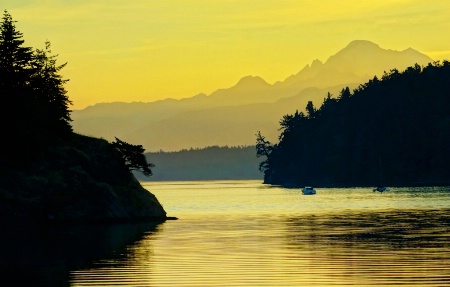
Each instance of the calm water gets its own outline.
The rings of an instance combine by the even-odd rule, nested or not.
[[[317,195],[305,196],[298,190],[266,186],[256,181],[218,181],[212,182],[164,182],[144,183],[145,187],[156,195],[170,216],[178,216],[179,220],[156,225],[132,225],[79,227],[61,231],[49,230],[39,235],[43,242],[58,232],[66,245],[27,247],[25,253],[38,248],[42,250],[36,255],[41,263],[31,262],[29,273],[34,283],[60,282],[64,286],[330,286],[450,286],[450,188],[394,188],[385,193],[374,193],[369,189],[317,189]],[[13,245],[30,244],[23,233]]]

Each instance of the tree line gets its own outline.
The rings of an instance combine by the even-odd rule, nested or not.
[[[258,169],[259,160],[254,155],[255,146],[210,146],[203,148],[196,148],[184,149],[179,151],[163,152],[164,151],[146,153],[146,157],[155,164],[153,180],[163,181],[190,180],[223,180],[262,179],[262,175]],[[141,175],[135,174],[138,179],[146,180]]]
[[[328,94],[319,108],[315,108],[312,102],[308,103],[304,112],[285,115],[280,121],[279,143],[271,144],[259,131],[256,136],[256,156],[266,158],[260,164],[260,169],[264,174],[264,183],[298,186],[306,185],[327,186],[371,186],[379,184],[380,180],[389,185],[450,185],[450,63],[445,61],[432,63],[425,67],[414,65],[401,72],[396,69],[384,73],[381,79],[375,77],[351,92],[348,88],[343,89],[337,97]]]

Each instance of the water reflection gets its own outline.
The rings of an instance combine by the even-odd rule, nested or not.
[[[290,230],[288,234],[293,236],[292,240],[306,240],[316,244],[327,244],[331,242],[335,244],[361,244],[365,246],[370,245],[382,246],[392,248],[414,247],[429,248],[439,248],[448,247],[450,242],[449,234],[450,224],[450,210],[445,209],[441,210],[390,211],[374,212],[351,212],[316,216],[311,214],[306,217],[292,217],[286,220],[286,224]],[[302,238],[306,234],[314,238]]]
[[[150,233],[154,233],[157,229],[157,225],[152,223],[134,223],[136,224],[82,225],[63,227],[50,226],[40,227],[26,225],[2,226],[2,234],[0,238],[0,267],[1,273],[0,286],[70,286],[71,271],[101,265],[103,261],[107,261],[109,265],[121,266],[128,261],[129,254],[128,249],[134,244]]]
[[[321,274],[321,278],[315,278],[325,285],[332,285],[337,282],[345,282],[362,286],[370,286],[374,285],[385,286],[395,285],[422,286],[448,286],[450,279],[450,239],[449,235],[450,225],[450,210],[388,211],[371,213],[350,213],[329,215],[313,216],[306,218],[293,217],[286,220],[287,230],[286,234],[287,246],[300,258],[308,261],[306,265],[308,272]]]

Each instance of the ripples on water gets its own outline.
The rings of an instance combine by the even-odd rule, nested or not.
[[[156,195],[170,215],[180,217],[178,221],[169,221],[141,232],[140,236],[125,240],[130,231],[116,232],[116,236],[121,236],[126,243],[120,247],[114,247],[108,256],[92,260],[89,266],[70,267],[67,283],[72,286],[373,286],[450,286],[450,193],[448,188],[410,188],[394,189],[386,193],[374,193],[369,189],[318,189],[318,195],[304,196],[297,190],[265,186],[253,181],[221,182],[148,183],[144,186]]]

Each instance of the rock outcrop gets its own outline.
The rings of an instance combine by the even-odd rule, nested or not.
[[[15,165],[7,168],[3,167],[0,176],[0,220],[13,221],[64,222],[71,221],[94,222],[101,221],[109,222],[146,220],[163,221],[167,219],[165,211],[155,196],[141,186],[125,165],[121,157],[106,140],[82,136],[74,134],[69,140],[55,144],[47,149],[31,161],[27,162],[23,165]]]

